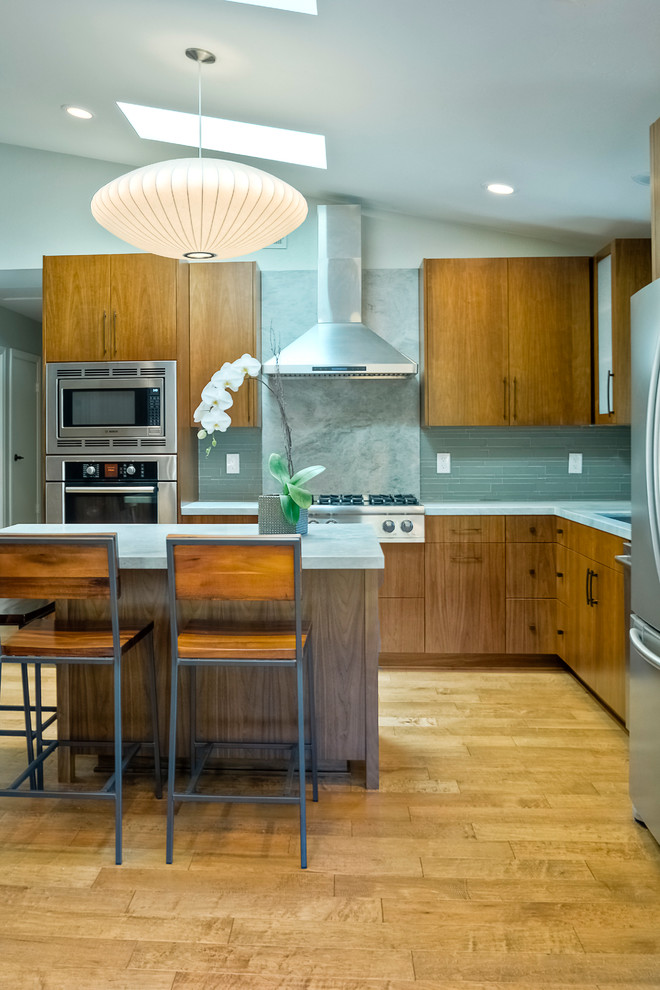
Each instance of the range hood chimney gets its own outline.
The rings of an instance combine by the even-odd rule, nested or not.
[[[282,349],[277,362],[275,357],[264,363],[263,370],[266,374],[301,377],[377,378],[406,378],[417,374],[417,364],[398,351],[374,331],[361,322],[361,210],[359,205],[317,206],[318,228],[318,323],[292,343]]]

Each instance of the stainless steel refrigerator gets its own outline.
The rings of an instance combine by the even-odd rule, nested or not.
[[[656,840],[660,842],[660,279],[636,293],[631,300],[632,330],[632,412],[631,459],[632,531],[629,715],[630,753],[630,792],[634,816],[648,827]]]

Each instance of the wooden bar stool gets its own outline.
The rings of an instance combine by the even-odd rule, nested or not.
[[[24,599],[10,598],[0,600],[0,626],[15,626],[21,628],[33,620],[47,616],[55,611],[55,602],[44,599]],[[0,712],[24,712],[24,728],[16,729],[0,728],[0,737],[25,737],[27,742],[29,735],[34,743],[36,731],[32,724],[32,716],[38,709],[31,702],[28,674],[26,665],[21,665],[23,705],[0,704]],[[56,705],[42,705],[41,667],[35,664],[35,693],[42,713],[46,713],[46,717],[41,723],[41,732],[45,731],[56,719]],[[0,697],[1,689],[2,666],[0,663]],[[32,775],[32,783],[36,786],[36,778]],[[28,743],[28,760],[31,751]]]
[[[173,861],[174,806],[176,801],[299,804],[301,868],[307,867],[306,830],[305,748],[310,746],[313,800],[318,801],[318,786],[311,630],[302,618],[301,589],[301,536],[223,538],[179,537],[167,537],[167,552],[172,644],[172,666],[168,777],[166,863]],[[195,670],[217,667],[266,667],[296,671],[297,735],[295,741],[204,740],[197,739]],[[297,795],[249,795],[198,793],[197,786],[209,756],[218,748],[233,750],[275,750],[281,747],[290,751],[289,778],[293,775],[293,764],[297,758],[299,783]],[[182,666],[190,669],[190,778],[184,791],[175,791],[177,717],[178,713],[179,670]],[[184,602],[190,607],[195,602],[240,603],[241,621],[224,618],[218,603],[211,611],[211,618],[186,620],[180,613]],[[247,606],[256,609],[264,603],[289,603],[291,618],[275,621],[253,616]],[[309,744],[305,738],[305,718],[306,700],[309,720]]]
[[[41,664],[110,665],[113,672],[114,741],[72,740],[62,738],[46,739],[43,734],[44,721],[40,695],[35,698],[36,723],[34,733],[28,733],[28,765],[12,782],[0,789],[0,796],[29,798],[46,797],[113,800],[115,807],[115,855],[117,865],[122,862],[122,772],[143,744],[153,747],[155,766],[155,793],[161,797],[160,761],[152,621],[139,628],[121,628],[118,613],[119,581],[116,534],[73,536],[10,535],[0,534],[0,595],[44,596],[56,600],[90,598],[108,600],[107,620],[86,628],[75,627],[54,617],[38,619],[20,629],[0,645],[0,670],[5,663],[19,663],[24,671],[32,664],[38,671]],[[138,642],[146,639],[149,645],[149,686],[152,722],[152,740],[124,744],[122,736],[121,689],[121,662]],[[112,747],[114,755],[113,772],[103,787],[94,791],[44,789],[43,763],[62,746],[93,749]],[[21,787],[29,780],[29,789]]]

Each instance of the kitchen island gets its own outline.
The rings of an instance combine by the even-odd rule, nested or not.
[[[378,788],[378,656],[379,650],[378,589],[383,577],[384,559],[377,539],[370,526],[321,527],[302,538],[303,610],[313,623],[315,692],[320,767],[339,770],[354,761],[364,761],[366,788]],[[2,532],[40,534],[117,532],[121,588],[120,621],[129,624],[154,620],[161,745],[165,753],[169,709],[170,653],[165,537],[169,535],[257,536],[257,525],[115,525],[26,524],[9,527]],[[295,738],[295,692],[286,672],[273,670],[238,671],[219,668],[206,672],[199,688],[198,721],[202,738],[286,740]],[[102,668],[61,668],[57,689],[58,719],[61,735],[78,740],[112,738],[112,680]],[[141,662],[125,666],[122,689],[125,739],[148,737],[147,691]],[[58,602],[59,615],[78,622],[94,621],[102,606],[93,601]],[[179,745],[186,751],[187,726],[181,717]],[[183,685],[181,712],[187,712],[187,685]]]

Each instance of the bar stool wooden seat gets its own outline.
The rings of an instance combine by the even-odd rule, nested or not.
[[[122,862],[122,782],[124,769],[143,744],[150,746],[154,751],[156,797],[162,797],[152,621],[141,627],[123,628],[119,621],[119,579],[116,534],[90,535],[40,535],[0,534],[0,596],[17,595],[46,597],[54,600],[85,599],[104,599],[107,603],[107,620],[82,628],[62,621],[55,616],[38,619],[21,628],[0,645],[0,670],[5,663],[19,663],[24,671],[33,664],[38,675],[42,663],[112,666],[113,676],[114,741],[74,740],[62,738],[46,739],[43,734],[44,719],[40,695],[35,698],[36,726],[28,735],[28,759],[26,768],[10,783],[0,789],[0,796],[29,798],[46,797],[112,800],[115,806],[115,856],[117,865]],[[121,663],[143,639],[148,644],[152,739],[124,744],[122,735],[121,686]],[[114,755],[112,774],[103,787],[93,790],[63,790],[44,787],[44,762],[60,748],[65,746],[93,751],[111,747]],[[29,788],[22,787],[29,780]]]
[[[2,598],[0,602],[0,626],[14,626],[21,628],[33,620],[47,616],[55,611],[55,602],[44,599]],[[32,724],[32,716],[36,711],[35,705],[31,703],[27,667],[23,664],[21,668],[23,700],[23,705],[0,704],[0,712],[24,713],[24,727],[11,729],[0,726],[0,737],[25,737],[27,741],[28,735],[34,740],[36,730]],[[40,723],[42,732],[54,722],[56,717],[56,705],[43,705],[41,701],[42,694],[41,673],[40,667],[35,667],[35,694],[39,701],[40,711],[45,714],[45,719]],[[0,698],[2,685],[2,667],[0,663]]]
[[[299,804],[301,868],[307,867],[305,761],[306,746],[311,750],[312,800],[318,801],[318,786],[311,627],[302,618],[301,587],[301,536],[220,537],[167,537],[167,552],[172,644],[172,667],[168,773],[166,862],[173,862],[174,802],[199,801]],[[285,742],[260,739],[253,742],[243,739],[199,740],[196,712],[196,670],[217,667],[268,667],[295,671],[297,720],[296,738]],[[201,793],[196,790],[206,763],[214,750],[276,750],[282,748],[290,751],[289,783],[298,765],[298,795],[261,795]],[[190,732],[190,776],[185,790],[175,790],[179,679],[180,667],[189,668]],[[289,603],[290,617],[254,618],[252,610],[266,603]],[[214,603],[209,616],[186,618],[183,613],[203,601]],[[239,604],[240,619],[228,617],[221,603]],[[305,737],[306,707],[309,721],[309,742]]]

